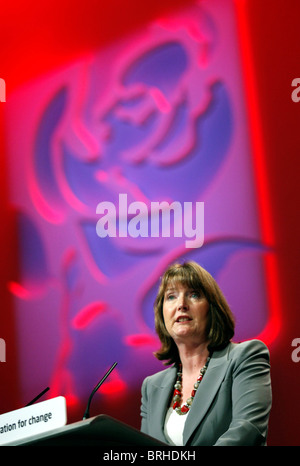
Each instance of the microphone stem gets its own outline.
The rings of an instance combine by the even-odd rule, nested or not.
[[[41,397],[49,390],[49,387],[46,388],[38,395],[32,400],[27,404],[26,405],[25,407],[27,407],[33,404],[34,403]]]
[[[106,379],[115,367],[117,364],[117,362],[115,362],[110,368],[107,372],[95,387],[92,392],[89,398],[88,403],[83,419],[85,419],[89,418],[89,410],[91,401],[95,393]]]

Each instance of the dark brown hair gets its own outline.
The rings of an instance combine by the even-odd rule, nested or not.
[[[215,280],[205,269],[195,262],[190,261],[182,264],[175,264],[170,266],[163,275],[155,302],[154,308],[155,312],[155,328],[161,342],[161,347],[158,351],[154,353],[155,357],[160,360],[166,360],[165,365],[179,362],[179,356],[177,347],[173,339],[169,334],[166,329],[163,316],[163,306],[165,291],[170,283],[180,283],[192,289],[203,293],[209,303],[209,314],[206,332],[209,343],[208,348],[211,351],[223,348],[227,345],[233,336],[235,324],[233,315],[227,302],[223,294]]]

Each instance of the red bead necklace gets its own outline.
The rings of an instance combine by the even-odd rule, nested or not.
[[[181,408],[181,404],[182,392],[181,394],[182,384],[182,364],[179,365],[179,369],[177,373],[177,378],[176,382],[174,386],[173,399],[172,401],[173,407],[177,414],[182,415],[186,414],[189,411],[194,399],[195,395],[200,384],[207,369],[210,360],[209,356],[205,365],[200,369],[200,373],[194,385],[194,387],[191,393],[191,397],[186,400],[186,401]]]

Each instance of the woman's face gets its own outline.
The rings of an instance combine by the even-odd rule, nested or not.
[[[198,344],[206,341],[206,332],[209,307],[209,303],[202,292],[198,292],[179,283],[175,284],[168,285],[164,294],[163,311],[163,315],[166,328],[171,337],[174,339],[175,343],[185,342],[189,344],[193,343]]]

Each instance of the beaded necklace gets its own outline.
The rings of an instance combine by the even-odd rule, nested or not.
[[[200,373],[194,385],[194,387],[191,393],[191,397],[186,400],[186,401],[181,408],[181,401],[182,393],[181,395],[182,381],[182,364],[179,365],[179,369],[177,373],[177,378],[176,382],[174,386],[173,398],[172,402],[173,408],[177,414],[182,415],[187,414],[193,402],[195,395],[200,384],[207,369],[211,357],[209,356],[207,360],[205,365],[200,369]]]

